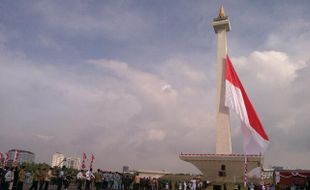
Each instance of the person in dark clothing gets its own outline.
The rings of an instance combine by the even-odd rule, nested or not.
[[[43,189],[45,182],[46,172],[47,174],[46,168],[44,168],[40,170],[39,185],[39,190],[43,190]]]
[[[77,181],[77,190],[81,190],[85,179],[85,174],[84,170],[80,170],[76,177]]]
[[[223,185],[223,189],[226,190],[227,190],[227,186],[225,182]]]
[[[0,168],[0,189],[4,189],[5,180],[5,176],[4,178],[6,172],[5,169],[6,168]]]
[[[62,188],[63,182],[65,175],[65,171],[66,167],[64,165],[60,171],[59,171],[57,179],[57,190],[61,190]]]
[[[70,183],[73,178],[69,175],[65,177],[63,181],[64,189],[64,190],[68,190]]]
[[[17,190],[17,186],[18,178],[19,169],[20,168],[16,167],[12,170],[14,171],[14,175],[13,186],[12,190]]]

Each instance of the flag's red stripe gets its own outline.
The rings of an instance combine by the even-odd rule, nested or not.
[[[269,141],[269,139],[265,131],[264,130],[262,125],[255,110],[246,93],[238,77],[230,60],[227,54],[226,57],[226,80],[230,81],[233,85],[240,89],[243,97],[244,102],[247,112],[249,122],[252,128],[264,139],[268,141]]]

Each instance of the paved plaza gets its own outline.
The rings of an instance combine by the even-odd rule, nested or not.
[[[69,186],[69,190],[76,190],[77,188],[77,187],[73,182],[72,185]],[[31,185],[32,184],[25,184],[23,188],[23,190],[29,190]],[[49,190],[56,190],[57,188],[57,186],[55,185],[50,185],[49,188]],[[90,188],[93,190],[95,190],[95,187]],[[83,190],[86,188],[84,187],[81,189]],[[40,188],[36,189],[39,190],[39,189]]]

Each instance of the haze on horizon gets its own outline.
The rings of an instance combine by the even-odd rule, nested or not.
[[[143,169],[166,170],[174,172],[198,172],[196,168],[178,158],[179,153],[215,153],[216,36],[212,26],[212,20],[217,16],[220,5],[224,4],[225,12],[230,18],[232,29],[228,34],[228,52],[239,76],[262,122],[271,142],[266,154],[265,162],[266,166],[282,166],[293,169],[297,168],[310,169],[310,126],[310,88],[310,56],[308,51],[310,47],[310,2],[306,0],[294,1],[260,1],[254,2],[243,0],[237,2],[206,0],[189,1],[183,0],[159,1],[115,1],[111,0],[99,1],[1,1],[0,9],[0,152],[13,148],[29,150],[36,154],[36,161],[50,163],[52,154],[56,152],[81,157],[83,152],[95,154],[95,167],[110,170],[120,170],[124,164],[132,168]],[[240,124],[237,117],[232,114],[233,153],[242,153]]]

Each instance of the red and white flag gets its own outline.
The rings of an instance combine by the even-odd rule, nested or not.
[[[239,79],[229,58],[226,54],[226,90],[225,105],[236,112],[239,116],[242,124],[243,140],[243,148],[245,154],[257,154],[264,153],[269,143],[269,139],[262,125],[256,112],[245,91]]]
[[[18,162],[19,156],[19,152],[20,151],[16,150],[14,156],[13,162],[13,166],[16,167]]]
[[[95,158],[93,154],[91,154],[90,168],[91,170],[93,167],[93,162]]]
[[[5,154],[5,158],[3,164],[4,168],[7,164],[9,159],[9,155],[7,151]]]
[[[84,170],[86,167],[86,162],[85,164],[87,157],[86,155],[83,151],[82,163],[81,168]]]
[[[2,167],[3,163],[3,155],[1,151],[0,153],[0,164]]]

